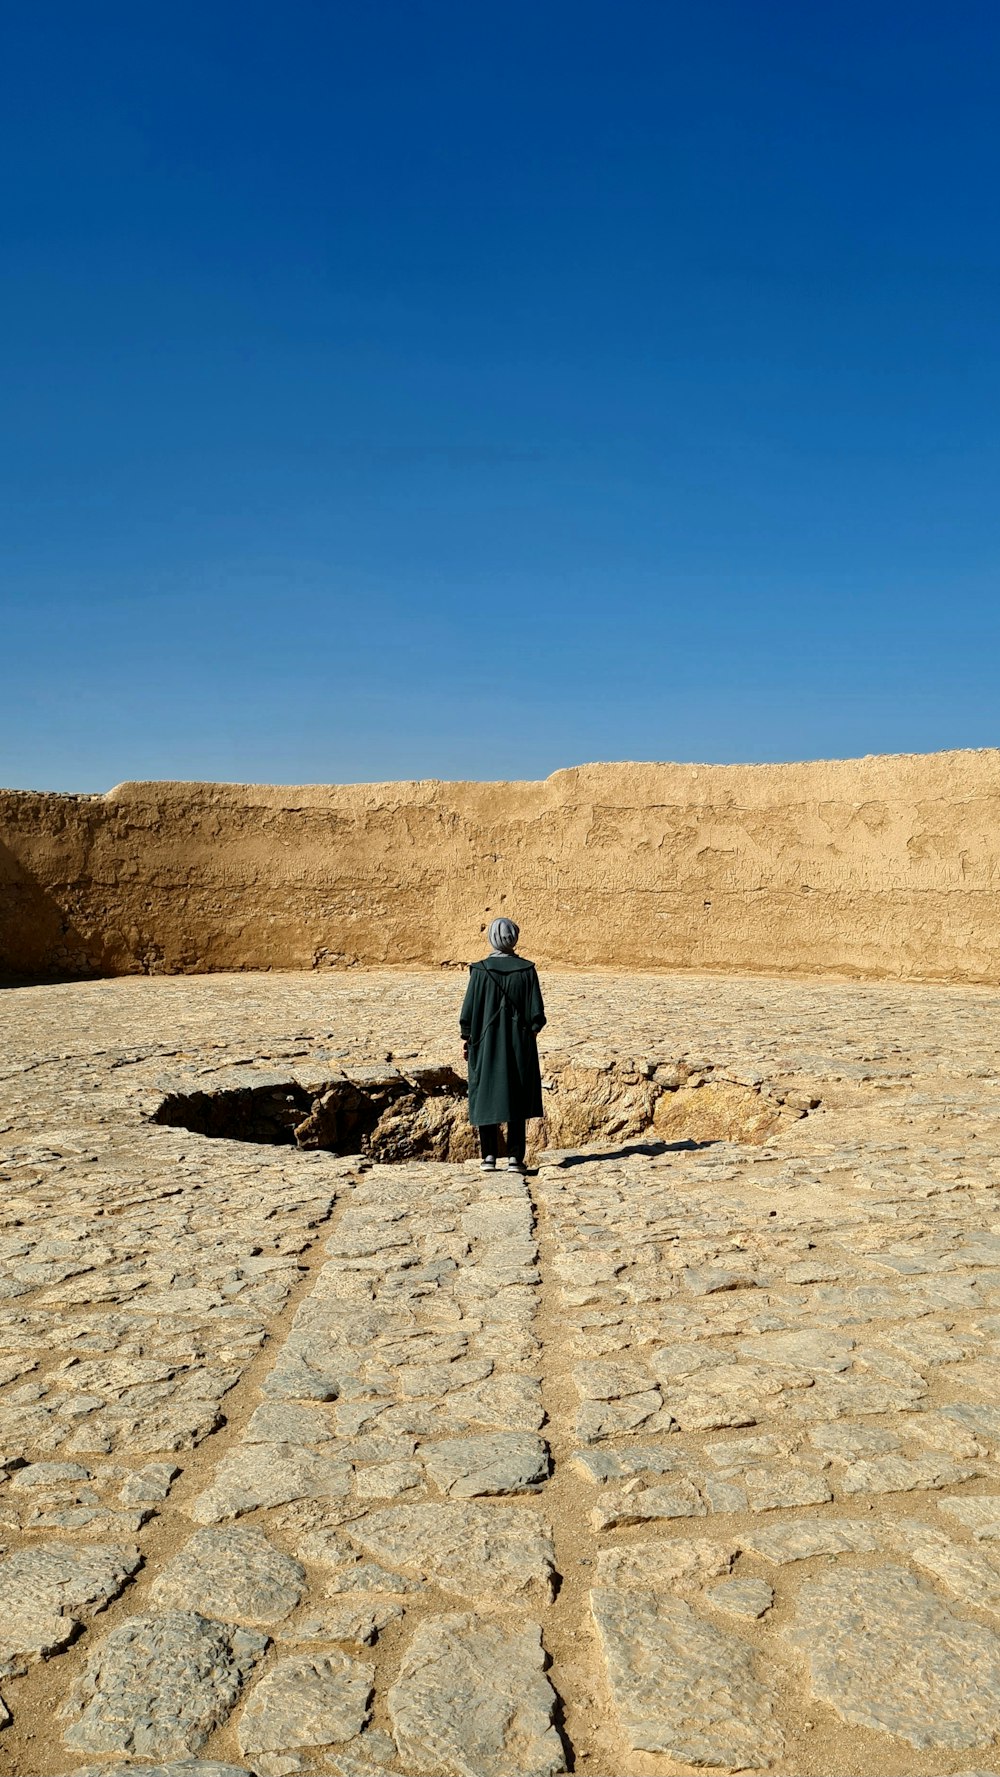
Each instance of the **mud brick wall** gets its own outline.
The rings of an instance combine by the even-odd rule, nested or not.
[[[1000,976],[1000,752],[986,750],[767,766],[600,764],[559,771],[544,781],[488,784],[425,782],[295,788],[197,783],[126,783],[95,797],[0,790],[0,971],[10,976],[457,964],[483,952],[481,930],[498,913],[514,914],[524,929],[523,949],[540,963],[993,982]]]

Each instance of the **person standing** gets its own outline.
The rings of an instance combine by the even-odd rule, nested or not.
[[[499,1125],[505,1124],[509,1171],[525,1172],[526,1119],[543,1117],[537,1036],[546,1021],[540,985],[534,964],[515,953],[520,931],[516,922],[502,917],[491,922],[488,933],[490,956],[470,965],[470,977],[460,1015],[460,1028],[468,1070],[470,1121],[479,1131],[483,1170],[495,1170],[499,1144]]]

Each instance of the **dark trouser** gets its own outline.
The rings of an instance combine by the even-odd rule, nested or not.
[[[506,1125],[507,1137],[507,1152],[510,1157],[523,1162],[525,1153],[526,1139],[525,1119],[510,1119]],[[479,1127],[482,1157],[496,1157],[498,1153],[499,1133],[499,1125],[484,1125]]]

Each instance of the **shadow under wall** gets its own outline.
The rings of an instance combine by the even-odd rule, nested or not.
[[[104,973],[93,942],[80,931],[56,896],[39,882],[4,841],[0,840],[0,987],[24,986],[34,981],[71,981]]]

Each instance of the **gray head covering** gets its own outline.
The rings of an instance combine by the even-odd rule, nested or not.
[[[492,951],[498,954],[509,955],[515,951],[519,936],[519,926],[513,921],[506,918],[499,918],[491,922],[488,931],[488,938]]]

